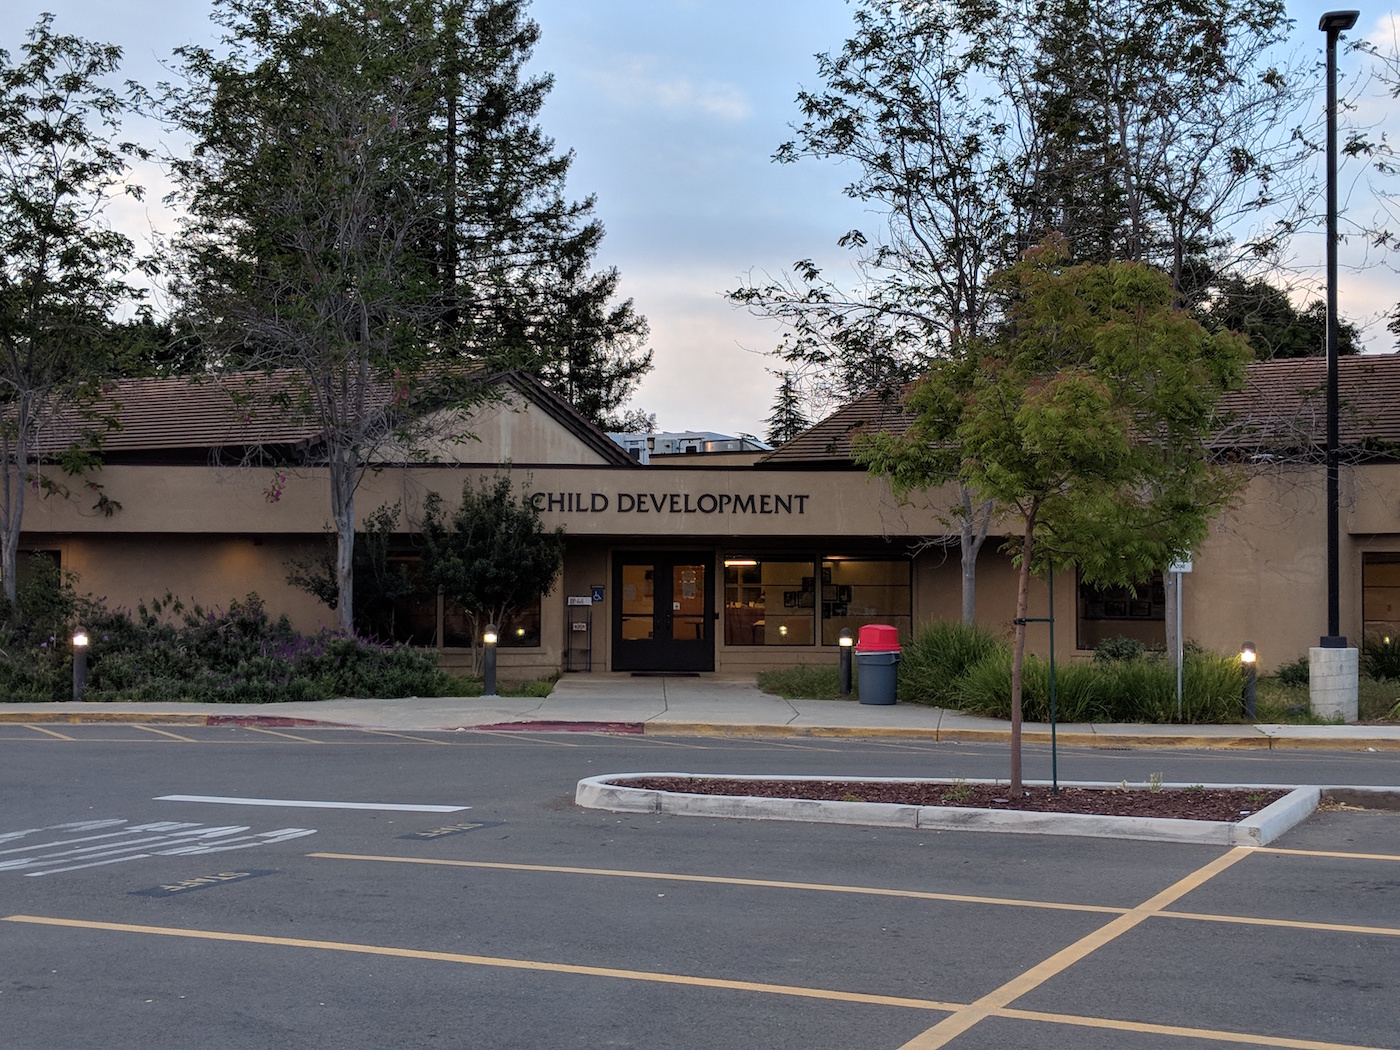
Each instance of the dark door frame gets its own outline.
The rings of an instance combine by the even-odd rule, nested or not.
[[[711,550],[639,550],[635,551],[614,551],[612,557],[612,604],[610,621],[612,638],[612,669],[619,671],[713,671],[715,666],[716,596],[715,552]],[[691,564],[704,566],[703,610],[701,620],[704,637],[698,640],[676,640],[671,638],[673,569],[677,566]],[[653,568],[653,638],[625,640],[622,636],[623,604],[623,567],[628,565],[647,565]]]

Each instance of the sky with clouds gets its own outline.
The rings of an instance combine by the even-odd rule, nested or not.
[[[839,277],[846,264],[835,239],[873,219],[840,193],[850,174],[832,163],[773,164],[771,154],[789,135],[798,87],[817,87],[813,54],[838,48],[851,28],[851,8],[845,0],[534,0],[530,12],[543,28],[535,66],[556,78],[542,121],[559,146],[576,153],[569,184],[575,196],[597,194],[597,213],[609,230],[598,261],[620,268],[623,291],[649,320],[656,364],[635,404],[657,414],[660,428],[762,433],[775,388],[766,353],[779,339],[772,323],[732,307],[723,296],[750,275],[780,274],[798,259],[812,258]],[[0,45],[13,52],[41,10],[55,12],[58,29],[124,47],[124,74],[148,85],[170,75],[161,66],[180,43],[215,41],[208,0],[8,0]],[[1364,324],[1372,351],[1394,347],[1380,316],[1400,298],[1400,283],[1391,269],[1375,266],[1345,270],[1340,283],[1341,313]],[[171,226],[160,204],[164,181],[158,168],[139,173],[149,192],[143,205],[125,204],[113,219],[132,234]],[[1323,35],[1316,30],[1318,15],[1331,5],[1291,2],[1296,46],[1321,58]],[[1382,45],[1394,42],[1395,13],[1364,11],[1356,29]],[[1321,277],[1322,237],[1299,238],[1296,263],[1304,279]],[[1344,192],[1358,213],[1370,207],[1368,177],[1354,170]],[[149,124],[129,132],[152,143],[162,130]],[[1374,100],[1375,119],[1385,120],[1394,104]],[[1348,244],[1342,258],[1360,260],[1360,245]]]

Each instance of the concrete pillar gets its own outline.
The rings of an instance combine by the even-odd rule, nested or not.
[[[1358,689],[1359,653],[1357,648],[1328,648],[1314,647],[1309,649],[1310,681],[1310,700],[1312,712],[1320,717],[1350,723],[1358,722]]]

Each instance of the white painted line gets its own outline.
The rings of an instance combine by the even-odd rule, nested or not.
[[[446,813],[462,811],[472,807],[442,805],[345,802],[302,800],[268,799],[218,796],[182,795],[156,796],[157,801],[189,802],[270,807],[361,810],[408,812]]]

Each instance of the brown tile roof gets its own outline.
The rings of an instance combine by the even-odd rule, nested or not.
[[[1322,448],[1325,444],[1326,414],[1326,361],[1321,357],[1256,362],[1250,366],[1244,389],[1224,395],[1218,408],[1219,425],[1212,443],[1215,448],[1293,454]],[[1400,354],[1346,356],[1339,359],[1339,441],[1344,448],[1381,450],[1400,445]],[[899,394],[872,393],[855,400],[763,458],[763,465],[833,466],[851,463],[851,440],[858,435],[886,431],[900,435],[908,429],[912,419],[903,409]]]
[[[1326,447],[1326,360],[1321,357],[1258,361],[1249,368],[1245,389],[1225,394],[1218,406],[1220,425],[1213,442],[1214,447],[1296,454]],[[1358,450],[1400,445],[1400,354],[1342,356],[1338,359],[1339,447]]]
[[[908,388],[878,390],[862,396],[777,448],[759,461],[763,465],[796,465],[800,464],[833,465],[851,463],[851,443],[857,436],[885,431],[901,435],[910,425],[913,419],[904,409],[903,398]]]
[[[271,373],[242,373],[194,380],[184,377],[127,379],[112,384],[98,401],[81,412],[67,409],[42,432],[35,451],[41,456],[58,455],[91,425],[86,417],[113,418],[119,426],[104,433],[102,451],[116,453],[223,449],[314,444],[322,434],[320,428],[287,404],[288,393],[305,381],[299,372],[282,371]],[[491,382],[514,389],[599,454],[607,462],[626,467],[638,466],[628,454],[568,403],[536,379],[518,371],[497,374]],[[387,406],[391,392],[386,384],[375,389],[371,395],[371,411]]]
[[[120,451],[236,447],[303,443],[316,439],[319,429],[277,402],[277,395],[286,393],[292,373],[242,373],[193,381],[185,377],[126,379],[111,384],[97,402],[80,412],[70,409],[62,413],[41,433],[37,451],[44,455],[59,452],[73,442],[83,429],[92,427],[82,417],[94,415],[115,420],[118,428],[106,432],[101,445],[105,451]]]

